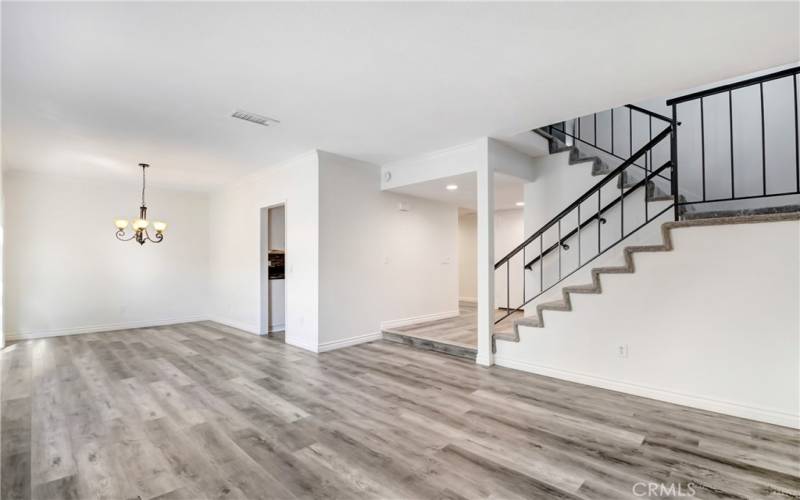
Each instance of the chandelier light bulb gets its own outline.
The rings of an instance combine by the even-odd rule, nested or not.
[[[150,222],[145,219],[136,219],[133,223],[132,225],[134,229],[138,230],[142,230],[146,228],[149,224],[149,223]]]
[[[167,225],[166,223],[160,221],[157,221],[153,222],[153,227],[156,231],[160,233],[164,231],[166,229]]]
[[[128,220],[124,219],[116,219],[114,222],[117,228],[121,230],[123,230],[128,226],[129,222]]]

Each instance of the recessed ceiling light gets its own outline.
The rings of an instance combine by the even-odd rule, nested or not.
[[[452,184],[448,184],[446,187],[447,190],[452,191],[456,190],[458,189],[458,185]]]
[[[518,202],[516,202],[515,205],[519,207],[523,207],[525,204],[524,202],[520,201]]]

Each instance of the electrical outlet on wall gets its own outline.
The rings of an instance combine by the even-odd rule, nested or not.
[[[627,358],[629,353],[628,345],[626,344],[622,344],[618,345],[617,350],[618,357],[623,358]]]

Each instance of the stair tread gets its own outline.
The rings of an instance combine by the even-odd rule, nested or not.
[[[600,267],[592,269],[592,274],[616,274],[631,273],[632,271],[625,266],[611,266],[607,267]]]
[[[584,285],[577,285],[569,286],[562,288],[562,291],[569,293],[599,293],[599,289],[593,284],[586,284]]]
[[[667,250],[666,246],[662,244],[656,244],[652,245],[639,245],[626,247],[625,251],[629,253],[644,252],[658,252]]]
[[[569,310],[569,304],[562,299],[557,300],[541,303],[537,305],[537,309],[544,310]]]
[[[539,327],[540,325],[539,321],[537,316],[530,316],[515,320],[515,324],[518,326],[526,326]]]

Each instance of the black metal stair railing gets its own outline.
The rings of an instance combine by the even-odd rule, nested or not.
[[[687,199],[678,201],[678,205],[699,205],[749,200],[749,209],[759,200],[800,194],[800,131],[798,127],[798,66],[670,99],[666,103],[672,110],[673,120],[681,115],[694,120],[693,126],[682,130],[680,144],[689,143],[680,150],[682,183],[679,187]],[[699,152],[691,149],[699,142]],[[710,106],[714,111],[710,117],[707,110]],[[713,120],[710,134],[708,120]]]
[[[674,205],[674,198],[666,199],[669,205],[655,210],[650,210],[650,187],[657,178],[665,178],[673,185],[674,163],[669,160],[658,168],[648,169],[643,177],[627,186],[625,180],[633,178],[626,175],[628,170],[642,168],[635,162],[643,158],[659,145],[674,142],[674,124],[671,123],[640,148],[632,153],[625,161],[495,264],[496,272],[505,266],[506,288],[505,313],[495,319],[498,323],[540,296],[593,260],[671,209]],[[522,298],[512,305],[511,294],[511,272],[512,260],[521,256],[522,288]],[[626,204],[630,212],[632,204],[643,203],[641,223],[626,228]],[[619,234],[604,237],[602,226],[613,212],[619,216]],[[544,280],[546,254],[557,252],[557,260],[552,263],[557,273],[553,282]],[[562,262],[562,253],[570,249],[573,244],[578,264],[572,269],[564,269]],[[538,285],[532,291],[528,285],[527,271],[537,268],[539,273]],[[590,230],[596,237],[593,247],[584,249],[584,236]],[[608,189],[610,185],[615,193],[609,197]],[[603,204],[604,188],[606,199],[612,198]],[[556,234],[549,238],[548,233],[554,230]],[[618,192],[612,185],[617,180]]]
[[[671,118],[632,104],[628,104],[621,107],[572,119],[547,126],[545,130],[552,136],[567,144],[587,146],[591,153],[601,153],[611,158],[624,161],[631,157],[636,150],[635,144],[651,141],[653,137],[671,125]],[[642,162],[634,162],[633,165],[647,172],[653,169],[653,151],[651,150],[642,157]],[[659,177],[667,179],[664,175]]]
[[[737,201],[749,211],[757,201],[800,195],[800,137],[798,80],[799,66],[670,99],[666,103],[671,109],[671,119],[653,111],[631,105],[545,127],[548,134],[568,147],[576,147],[578,143],[623,162],[495,264],[495,271],[505,270],[506,286],[505,314],[495,319],[498,323],[543,294],[616,245],[671,209],[675,221],[691,205],[721,203]],[[647,116],[646,143],[634,151],[634,113]],[[511,266],[515,258],[519,260],[519,270],[522,275],[521,298],[511,306]],[[616,139],[615,117],[627,112],[627,151],[621,150]],[[626,226],[625,209],[633,204],[643,203],[641,223]],[[721,125],[719,112],[712,115],[713,133],[708,135],[707,108],[710,102],[720,109],[720,100],[728,101]],[[610,141],[604,143],[599,137],[598,126],[605,118],[603,113],[608,113]],[[619,215],[619,233],[609,237],[602,227]],[[666,157],[655,169],[654,152],[661,144],[668,145]],[[574,268],[565,270],[561,259],[567,251],[576,253]],[[592,249],[584,249],[583,236],[589,232],[597,237]],[[545,281],[545,259],[551,257],[553,280]],[[735,125],[759,128],[758,133],[738,133]],[[538,271],[539,276],[532,291],[528,283],[528,273]],[[666,183],[660,198],[651,200],[650,193]],[[655,201],[667,202],[668,206],[650,210],[649,204]],[[729,183],[729,195],[711,195],[711,190],[717,193]],[[609,196],[608,188],[616,179],[619,191]],[[678,125],[682,125],[681,144],[688,144],[679,150]],[[654,121],[665,126],[661,131],[653,130]],[[719,158],[720,150],[728,150],[727,158]],[[586,119],[591,121],[591,136],[587,131]],[[721,184],[720,170],[728,171]],[[628,169],[643,177],[628,176]],[[719,136],[728,136],[721,146]],[[759,151],[751,151],[757,142]],[[762,208],[774,209],[773,204]],[[709,147],[712,138],[717,141]]]

